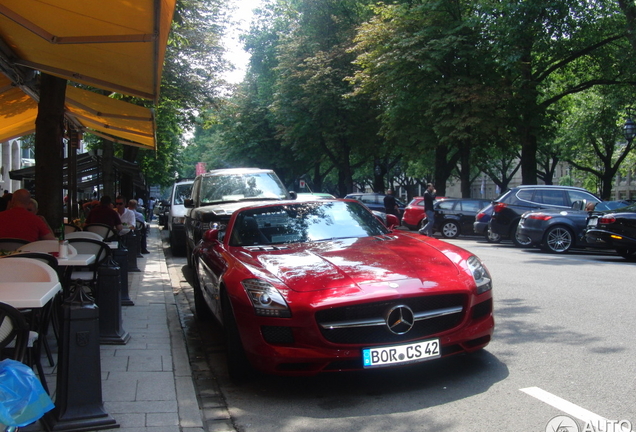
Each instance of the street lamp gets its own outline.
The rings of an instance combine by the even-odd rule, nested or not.
[[[623,128],[624,135],[626,140],[627,140],[628,144],[632,144],[631,143],[636,136],[636,123],[630,118],[628,118]]]

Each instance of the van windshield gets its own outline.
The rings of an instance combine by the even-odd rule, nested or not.
[[[289,199],[288,195],[284,187],[278,178],[274,173],[264,172],[257,173],[249,173],[216,175],[202,178],[201,185],[201,204],[207,204],[232,201],[238,201],[258,199]]]
[[[192,182],[187,184],[182,184],[175,187],[174,195],[172,204],[177,205],[183,205],[185,199],[191,198],[192,186]]]

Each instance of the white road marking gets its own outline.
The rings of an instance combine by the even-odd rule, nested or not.
[[[519,390],[541,401],[558,409],[571,416],[581,420],[587,424],[590,423],[594,425],[607,424],[610,420],[596,414],[537,387],[530,387]]]

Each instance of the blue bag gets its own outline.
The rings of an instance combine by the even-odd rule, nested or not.
[[[0,361],[0,424],[19,427],[25,426],[38,420],[47,412],[54,408],[54,404],[43,388],[41,383],[35,375],[32,369],[24,364],[10,359]]]

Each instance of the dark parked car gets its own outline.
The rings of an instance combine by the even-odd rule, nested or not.
[[[568,210],[554,209],[547,209],[530,211],[523,214],[519,223],[519,234],[529,238],[532,246],[540,245],[543,250],[554,253],[564,253],[575,247],[587,247],[587,242],[585,236],[585,230],[590,213],[584,209],[585,203],[578,202],[573,204],[573,208]],[[621,208],[631,204],[626,201],[603,201],[595,205],[595,211],[602,211]]]
[[[636,204],[631,203],[629,206],[616,210],[610,210],[599,213],[593,213],[588,220],[586,234],[585,234],[588,245],[594,247],[607,247],[615,249],[619,255],[631,261],[636,260]]]
[[[357,200],[361,202],[368,208],[375,211],[385,212],[384,201],[385,194],[375,193],[350,193],[343,198],[348,199],[353,199]],[[406,206],[403,202],[396,198],[399,207],[400,215],[402,215]]]
[[[386,229],[361,203],[351,200],[263,202],[238,208],[205,234],[193,253],[195,310],[199,318],[214,317],[221,325],[226,338],[228,372],[233,379],[249,378],[251,368],[277,375],[313,375],[318,373],[402,366],[482,349],[490,342],[494,327],[491,277],[482,262],[470,252],[435,239]]]
[[[402,225],[409,229],[413,231],[418,230],[422,227],[422,224],[426,217],[424,209],[424,197],[419,196],[413,198],[406,207],[402,216]],[[440,201],[447,198],[445,197],[436,197],[435,200]]]
[[[448,198],[434,203],[435,215],[435,220],[434,231],[438,231],[446,238],[455,238],[461,235],[469,235],[474,234],[473,227],[476,216],[480,209],[489,204],[489,200],[461,198]]]
[[[601,200],[583,188],[551,185],[526,185],[512,188],[493,201],[494,209],[488,228],[494,233],[506,238],[510,238],[517,247],[526,247],[532,244],[531,239],[518,233],[518,224],[523,213],[530,210],[545,209],[571,210],[574,203],[578,201],[587,203],[592,202],[597,203]]]
[[[485,207],[480,210],[475,217],[475,221],[473,224],[473,231],[478,235],[484,235],[487,241],[491,243],[499,243],[501,240],[501,235],[492,232],[489,228],[489,222],[492,216],[494,206],[492,202]]]

